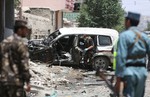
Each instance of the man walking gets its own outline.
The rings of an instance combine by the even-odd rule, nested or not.
[[[2,42],[0,45],[0,97],[25,97],[24,86],[25,83],[26,85],[26,91],[30,91],[30,78],[31,76],[29,72],[29,55],[27,47],[24,43],[22,39],[22,38],[26,37],[28,33],[28,29],[26,25],[26,22],[21,20],[17,20],[15,23],[14,30],[14,34],[6,39],[2,41]]]
[[[146,54],[149,54],[150,56],[150,41],[147,35],[143,33],[139,30],[137,28],[138,23],[139,25],[140,18],[140,14],[131,12],[128,12],[127,16],[125,18],[125,23],[126,31],[125,31],[121,33],[118,41],[117,56],[116,73],[115,73],[117,77],[117,82],[116,87],[120,85],[120,81],[123,81],[124,83],[124,88],[123,93],[125,97],[144,97],[145,83],[147,77],[146,60]]]

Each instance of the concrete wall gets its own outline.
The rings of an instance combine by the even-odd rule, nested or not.
[[[31,14],[44,17],[50,19],[51,17],[51,12],[49,8],[30,8],[30,14]]]
[[[27,10],[24,14],[23,12],[23,17],[27,19],[28,23],[31,26],[32,30],[31,28],[32,33],[31,35],[31,39],[38,38],[38,39],[48,35],[49,34],[53,32],[58,29],[63,27],[63,15],[62,11],[52,11],[48,8],[30,8],[30,10]],[[50,32],[47,31],[50,30]]]
[[[32,14],[26,13],[24,13],[23,16],[27,19],[28,23],[28,24],[31,28],[32,34],[31,32],[31,37],[29,38],[34,39],[38,39],[43,38],[52,32],[55,31],[55,25],[52,25],[52,22],[50,17],[49,19],[44,17],[38,16]],[[55,19],[52,21],[55,22]],[[47,31],[50,30],[50,33]]]

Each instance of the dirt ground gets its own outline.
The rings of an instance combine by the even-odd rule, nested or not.
[[[47,67],[47,64],[38,63],[30,62],[30,71],[32,75],[31,83],[32,89],[30,93],[27,93],[27,96],[30,97],[110,97],[109,95],[111,92],[103,80],[98,77],[95,76],[95,71],[89,71],[81,69],[77,69],[70,67],[61,66],[57,66]],[[150,87],[149,89],[150,83],[150,76],[149,74],[147,81],[146,89],[145,93],[145,97],[150,97]],[[113,74],[113,72],[108,72],[111,74]],[[108,79],[110,78],[109,76]]]

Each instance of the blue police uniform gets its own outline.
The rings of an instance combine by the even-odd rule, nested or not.
[[[145,83],[147,76],[147,69],[145,68],[146,64],[146,54],[149,54],[150,52],[150,41],[147,35],[139,31],[136,26],[132,26],[127,30],[121,33],[118,41],[117,56],[116,72],[115,73],[117,77],[122,77],[126,84],[124,89],[124,93],[126,97],[143,97],[144,95]],[[139,34],[140,36],[141,37],[136,40],[138,41],[135,41],[138,36]]]

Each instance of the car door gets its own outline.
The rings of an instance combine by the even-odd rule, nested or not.
[[[72,45],[74,40],[74,37],[76,36],[72,35],[64,35],[54,40],[51,46],[51,53],[50,51],[51,55],[52,56],[54,56],[50,59],[53,60],[54,62],[54,60],[60,63],[61,62],[70,62],[72,58],[70,50],[71,52],[73,47]]]
[[[56,31],[51,34],[45,39],[44,39],[43,43],[45,46],[43,51],[44,52],[40,54],[44,56],[41,57],[44,58],[44,61],[49,63],[52,64],[53,64],[56,58],[56,45],[57,39],[56,39],[60,34],[59,30]]]

